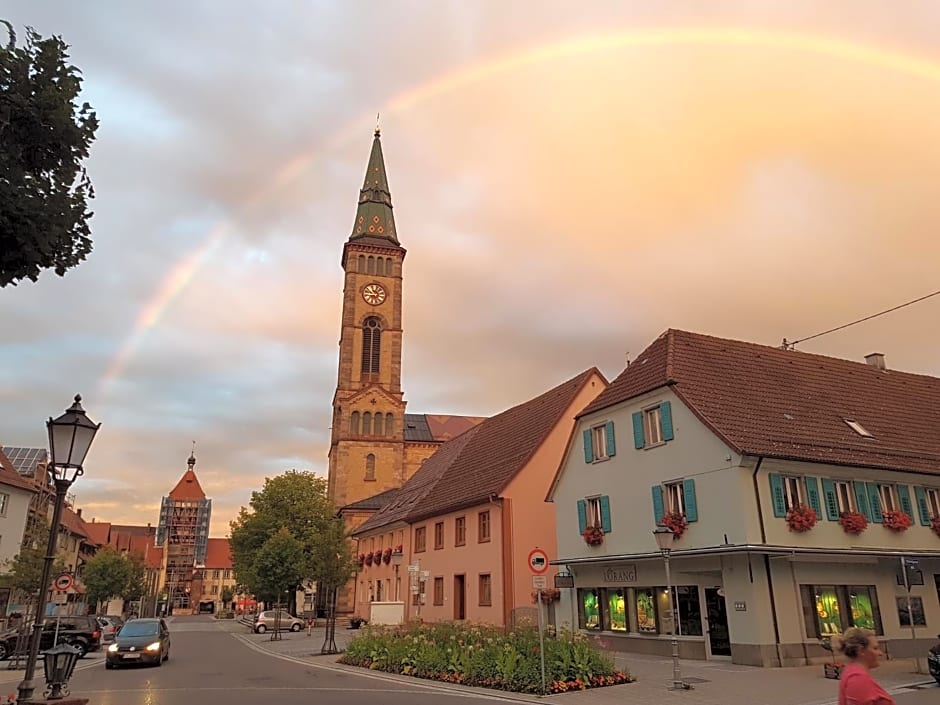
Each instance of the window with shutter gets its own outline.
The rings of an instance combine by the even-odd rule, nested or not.
[[[595,462],[609,458],[607,451],[607,424],[596,425],[591,428],[592,440],[592,449]]]
[[[933,488],[925,488],[925,498],[928,512],[931,518],[935,518],[940,516],[940,491]]]

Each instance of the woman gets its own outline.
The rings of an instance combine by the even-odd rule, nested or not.
[[[895,700],[875,681],[869,670],[878,667],[882,654],[879,643],[872,631],[853,627],[848,629],[842,637],[838,647],[848,660],[848,664],[843,668],[840,677],[838,705],[896,705]]]

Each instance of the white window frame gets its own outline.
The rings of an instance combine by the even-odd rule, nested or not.
[[[592,449],[595,462],[608,459],[607,446],[606,424],[591,426]]]
[[[603,526],[601,510],[601,496],[586,497],[586,519],[588,527],[596,527],[600,528]]]
[[[657,405],[643,410],[643,419],[644,447],[650,447],[659,445],[665,442],[663,437],[662,424],[661,405]]]
[[[783,475],[784,498],[787,511],[792,509],[797,505],[806,505],[805,497],[804,480],[802,476],[788,475]]]
[[[891,510],[899,510],[900,508],[895,486],[888,484],[878,484],[878,493],[882,511]]]
[[[854,496],[850,482],[839,480],[835,480],[833,484],[839,513],[852,512],[856,511],[855,506]]]
[[[7,510],[9,504],[10,496],[8,493],[0,493],[0,516],[6,516]]]
[[[667,513],[685,514],[683,486],[682,480],[676,482],[666,483],[663,485],[665,505]]]
[[[924,488],[928,511],[933,519],[940,515],[940,491],[936,488]]]

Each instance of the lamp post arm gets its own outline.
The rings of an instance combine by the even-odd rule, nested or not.
[[[23,681],[18,686],[18,698],[16,702],[26,704],[32,702],[36,685],[34,680],[46,602],[46,595],[49,590],[51,577],[51,572],[56,553],[58,533],[65,498],[72,483],[71,480],[56,478],[55,483],[56,496],[52,520],[39,588],[36,612]]]

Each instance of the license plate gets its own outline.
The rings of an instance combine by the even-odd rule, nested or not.
[[[124,660],[125,659],[138,659],[142,656],[141,655],[140,653],[127,653],[123,655]]]

